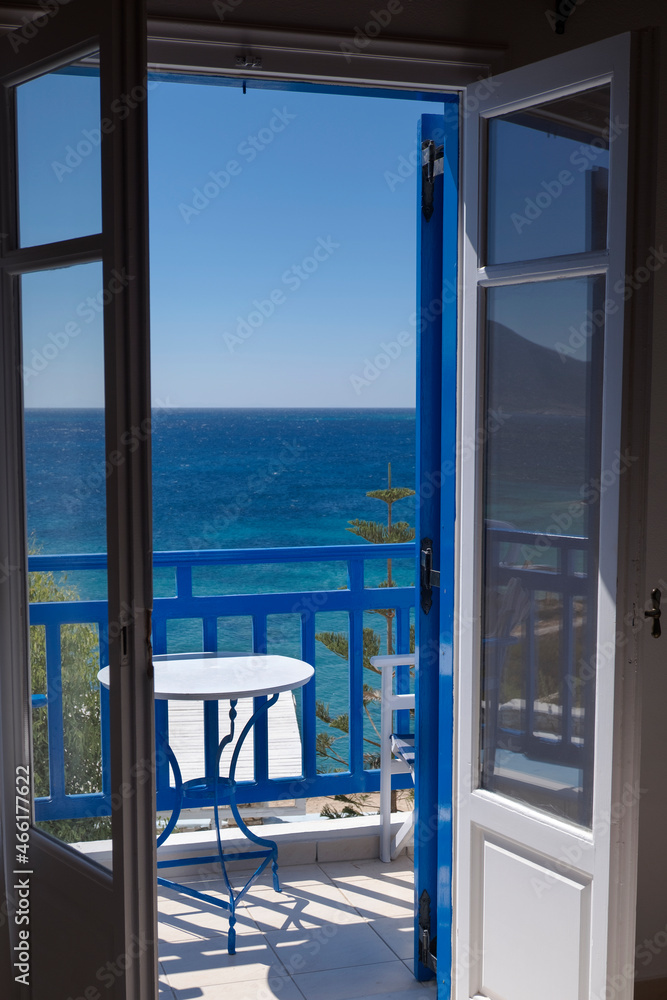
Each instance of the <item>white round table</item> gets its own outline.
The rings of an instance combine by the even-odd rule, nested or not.
[[[169,822],[158,838],[159,847],[175,828],[182,806],[184,790],[191,795],[214,796],[214,812],[216,825],[218,856],[194,859],[198,864],[220,861],[228,892],[228,901],[203,893],[189,886],[158,877],[158,884],[188,894],[229,911],[228,952],[235,954],[235,909],[238,902],[271,860],[274,888],[281,892],[278,879],[277,846],[274,842],[257,836],[243,821],[235,801],[235,770],[241,748],[248,734],[258,720],[276,701],[281,692],[302,687],[313,677],[314,668],[304,661],[280,655],[219,655],[206,653],[153,656],[154,696],[156,700],[230,701],[230,732],[219,741],[214,776],[182,782],[177,760],[166,738],[161,739],[172,768],[176,784],[176,800]],[[240,892],[234,894],[227,875],[219,825],[218,806],[218,792],[221,785],[228,790],[229,803],[238,827],[245,837],[261,849],[248,852],[233,851],[234,858],[262,858],[261,863]],[[219,777],[220,758],[224,749],[233,739],[237,700],[250,697],[264,699],[245,725],[233,750],[228,779]],[[110,684],[110,673],[108,665],[98,672],[99,683],[108,690]],[[178,858],[158,862],[158,868],[178,865]],[[192,863],[192,859],[180,859],[185,863]]]
[[[154,697],[159,700],[237,700],[241,698],[271,695],[301,687],[310,680],[314,672],[313,667],[304,661],[280,655],[211,656],[198,654],[183,654],[165,658],[153,657],[154,679]],[[109,666],[99,670],[98,679],[104,687],[109,688]]]

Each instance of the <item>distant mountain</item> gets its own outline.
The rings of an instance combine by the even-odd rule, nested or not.
[[[489,354],[490,364],[489,405],[491,409],[503,408],[506,413],[532,413],[583,416],[586,410],[586,386],[589,364],[528,340],[500,322],[489,321]]]

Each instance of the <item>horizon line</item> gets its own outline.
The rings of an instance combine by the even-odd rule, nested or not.
[[[345,410],[415,410],[416,406],[335,406],[246,406],[194,406],[182,405],[176,406],[152,405],[151,410],[175,411],[180,410],[232,410],[239,411],[262,410]],[[104,412],[106,408],[102,406],[25,406],[23,410],[28,411],[42,410],[46,411],[53,410],[82,410]]]

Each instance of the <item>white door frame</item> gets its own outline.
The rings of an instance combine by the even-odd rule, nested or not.
[[[625,845],[636,845],[638,808],[614,809],[625,781],[638,779],[634,676],[636,658],[633,637],[621,648],[616,642],[617,625],[638,602],[639,573],[631,580],[630,561],[641,557],[619,526],[620,503],[629,483],[617,481],[604,492],[600,505],[600,557],[597,635],[597,650],[611,649],[607,661],[598,661],[594,750],[595,772],[592,831],[558,820],[527,806],[476,787],[479,764],[479,699],[481,666],[482,484],[480,449],[474,461],[459,462],[458,620],[461,624],[456,653],[455,831],[453,998],[466,1000],[480,989],[481,942],[476,910],[481,909],[480,839],[520,844],[529,856],[574,859],[574,864],[560,866],[577,872],[583,884],[590,880],[590,964],[588,981],[581,984],[581,996],[601,997],[608,982],[615,983],[617,998],[633,997],[634,917],[636,854]],[[480,199],[486,184],[480,139],[480,120],[608,82],[612,88],[611,120],[629,123],[631,35],[625,34],[495,77],[494,94],[464,121],[462,334],[460,338],[460,433],[463,440],[474,440],[480,423],[482,360],[478,334],[480,288],[539,277],[559,278],[608,273],[610,287],[627,273],[626,247],[629,129],[622,129],[614,139],[609,198],[609,251],[533,262],[479,267]],[[630,320],[630,310],[617,295],[622,306],[606,317],[601,470],[611,468],[615,450],[626,440],[628,377],[623,365],[624,327]],[[641,516],[643,497],[634,497],[635,516]],[[615,590],[601,582],[620,580]],[[615,944],[607,950],[607,929]]]
[[[483,78],[502,53],[502,48],[430,45],[408,42],[372,40],[350,53],[351,37],[187,22],[164,19],[149,19],[149,62],[152,69],[232,75],[247,79],[284,79],[386,88],[456,91]],[[475,399],[476,364],[466,348],[461,357],[461,410],[462,432],[476,423]],[[479,622],[460,637],[457,653],[457,664],[473,664],[478,671]],[[613,912],[634,913],[634,860],[629,861]],[[458,729],[456,753],[460,761],[467,760],[469,781],[475,756],[469,720]],[[455,918],[458,922],[458,940],[470,943],[466,930],[466,898],[460,880],[454,879]],[[463,546],[475,541],[469,525],[463,524],[457,540],[460,584],[466,587],[472,567],[459,558]],[[636,811],[613,829],[614,841],[621,844],[636,844]],[[29,10],[0,11],[0,22],[7,27],[20,26]],[[248,51],[263,57],[263,69],[236,66],[237,56]],[[461,794],[466,782],[459,780],[454,794],[460,806],[458,832],[469,816]],[[469,671],[459,669],[457,718],[461,720],[466,693],[461,684]],[[561,832],[553,820],[541,824],[545,838],[559,831],[567,837],[571,831],[565,823]],[[473,610],[468,599],[459,602],[458,621],[467,621]],[[476,119],[474,115],[465,122],[467,141],[463,161],[470,155],[470,128]],[[468,996],[463,987],[464,976],[454,976],[455,996]],[[469,243],[465,258],[466,274],[476,273],[476,263],[470,259]],[[462,301],[465,312],[477,308],[468,290]],[[528,67],[511,74],[517,85],[532,70]],[[474,95],[490,109],[492,96],[482,90]],[[618,39],[590,48],[602,56]],[[607,850],[607,869],[612,860],[619,873],[621,860]],[[569,53],[573,67],[588,50]],[[616,767],[607,790],[608,800],[613,778],[617,785],[621,769]],[[541,819],[526,810],[529,818],[539,832]],[[455,849],[460,863],[466,854],[459,841]],[[465,484],[465,497],[474,497],[475,510],[479,501]],[[586,837],[574,834],[575,843],[587,845]],[[621,720],[614,723],[614,734],[620,735]],[[606,704],[603,710],[609,718],[613,706]],[[509,87],[501,92],[504,101],[508,99]],[[618,738],[615,751],[623,755]],[[634,762],[625,773],[634,773]],[[624,943],[630,935],[622,933]]]

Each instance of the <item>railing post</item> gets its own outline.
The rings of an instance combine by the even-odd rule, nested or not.
[[[63,800],[66,794],[64,746],[63,697],[61,644],[61,627],[58,623],[45,625],[45,648],[46,658],[49,767],[49,787],[51,800]]]
[[[268,753],[269,749],[268,736],[268,713],[262,713],[257,720],[253,730],[254,778],[257,783],[266,781],[268,777]],[[253,650],[255,654],[261,655],[267,653],[267,620],[266,615],[254,615],[252,620],[253,624]],[[266,701],[266,696],[254,698],[254,709],[255,713]]]
[[[561,738],[564,746],[572,747],[575,730],[573,715],[576,669],[575,660],[576,644],[574,620],[575,579],[575,561],[573,547],[568,545],[562,549],[561,557],[563,570],[567,579],[568,589],[563,595],[563,641],[561,645],[562,711],[562,727]]]
[[[168,711],[168,701],[159,699],[154,701],[155,713],[156,747],[156,792],[158,796],[167,791],[170,784],[170,770],[167,756],[162,747],[168,743],[169,730]],[[167,637],[166,620],[159,612],[155,606],[152,621],[152,630],[153,652],[157,655],[164,655],[167,651]]]
[[[392,721],[391,701],[392,691],[392,667],[386,664],[381,667],[381,693],[380,754],[380,857],[383,862],[387,863],[391,861],[391,814],[392,756],[391,743]],[[399,711],[398,716],[404,714]]]
[[[363,771],[363,727],[364,723],[363,710],[363,609],[353,607],[349,614],[349,638],[348,642],[349,656],[349,765],[352,776],[359,777]],[[364,564],[362,559],[348,559],[348,587],[353,598],[352,604],[355,605],[354,595],[363,594],[364,586]]]
[[[188,598],[192,597],[192,565],[178,565],[176,568],[176,594],[177,598]]]
[[[401,607],[396,609],[397,635],[396,639],[397,643],[396,648],[398,653],[409,653],[410,637],[410,608]],[[396,667],[396,694],[410,694],[410,667],[406,663]],[[410,731],[410,715],[409,710],[401,710],[396,713],[396,721],[397,733],[406,734]]]
[[[534,717],[537,686],[537,677],[538,663],[536,655],[535,631],[536,625],[536,591],[531,588],[529,610],[526,628],[526,636],[525,653],[527,660],[525,703],[525,724],[526,742],[528,747],[534,738],[535,724]]]
[[[216,777],[216,764],[219,741],[219,701],[208,700],[203,702],[205,775],[209,783],[214,782]],[[217,618],[207,617],[203,621],[203,643],[205,652],[217,652]]]
[[[317,722],[316,715],[316,673],[307,684],[301,689],[302,707],[302,765],[304,780],[309,783],[315,780],[317,772],[316,745]],[[301,659],[315,667],[316,656],[315,637],[315,610],[301,613]]]

